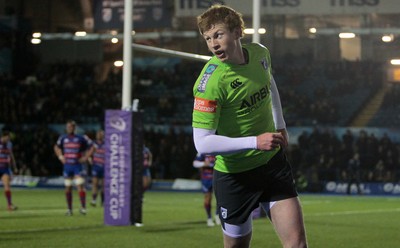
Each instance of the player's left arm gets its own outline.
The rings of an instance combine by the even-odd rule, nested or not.
[[[148,153],[148,157],[149,155],[148,160],[148,165],[149,167],[152,166],[153,159],[153,155],[151,151],[149,149]]]
[[[11,159],[10,163],[14,174],[18,174],[18,168],[16,164],[16,162],[12,149],[10,149],[10,159]]]
[[[288,146],[288,142],[289,138],[288,133],[286,129],[286,124],[283,115],[282,107],[278,89],[276,85],[276,83],[273,76],[271,74],[271,87],[272,107],[272,112],[276,130],[284,136],[283,148],[285,148]]]
[[[91,147],[83,151],[82,150],[82,155],[79,160],[80,163],[83,163],[88,162],[89,158],[90,157],[92,153],[91,154],[91,149],[92,145]]]
[[[88,161],[89,157],[92,155],[91,150],[92,147],[94,147],[94,142],[86,135],[84,135],[82,140],[81,143],[84,148],[83,148],[84,150],[82,152],[82,156],[79,160],[80,163],[84,163]]]

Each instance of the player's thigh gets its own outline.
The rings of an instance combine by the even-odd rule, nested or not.
[[[3,184],[3,186],[5,190],[9,190],[10,188],[10,184],[11,178],[9,174],[5,173],[1,176],[1,180]]]
[[[273,224],[276,231],[283,242],[290,240],[301,240],[305,239],[305,235],[304,224],[301,207],[298,197],[294,197],[288,199],[277,201],[271,209],[271,220]]]
[[[97,176],[93,176],[92,179],[92,181],[93,187],[97,187],[97,186],[99,182],[99,180]]]

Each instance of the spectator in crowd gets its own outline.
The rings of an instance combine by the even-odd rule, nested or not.
[[[361,185],[361,167],[360,162],[359,155],[356,151],[353,156],[348,162],[346,173],[347,181],[347,194],[351,195],[351,189],[353,184],[355,184],[357,194],[362,194]]]
[[[159,144],[157,147],[157,156],[155,162],[155,166],[156,176],[159,178],[166,179],[164,178],[169,178],[170,174],[170,170],[171,150],[171,144],[172,144],[168,139],[167,137],[163,137],[159,140]]]
[[[376,164],[375,163],[374,169],[369,171],[368,176],[368,181],[373,182],[385,182],[386,180],[387,170],[386,172],[384,161],[381,159],[380,158]]]
[[[31,170],[26,163],[23,163],[21,166],[20,170],[19,171],[19,175],[28,176],[32,176],[32,174]]]

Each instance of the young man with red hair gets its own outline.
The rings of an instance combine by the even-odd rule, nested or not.
[[[197,18],[197,22],[200,32],[213,56],[203,69],[194,86],[193,134],[196,149],[201,154],[216,154],[213,183],[224,239],[224,247],[249,247],[252,234],[252,211],[261,204],[267,213],[284,247],[307,247],[306,237],[301,207],[295,187],[291,167],[286,158],[284,150],[288,144],[288,137],[277,87],[271,72],[271,61],[268,49],[260,44],[241,45],[241,40],[243,36],[244,24],[241,14],[229,7],[215,4]]]

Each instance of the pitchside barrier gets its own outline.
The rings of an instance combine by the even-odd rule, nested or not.
[[[48,189],[53,188],[64,189],[64,179],[62,176],[56,177],[40,177],[16,175],[12,177],[11,186],[14,188],[41,188]],[[202,190],[198,187],[202,183],[198,180],[194,180],[178,178],[174,180],[154,180],[152,183],[151,191],[168,191],[185,192],[192,191],[199,192]],[[361,182],[360,185],[361,193],[364,195],[379,196],[393,196],[400,197],[400,183],[396,181],[397,182],[379,182],[375,183],[371,182]],[[318,183],[318,190],[306,190],[300,192],[302,193],[318,193],[338,195],[347,194],[348,183],[341,181],[328,181]],[[354,184],[350,186],[350,194],[356,194],[356,185]],[[141,207],[141,204],[131,204],[131,206]],[[142,212],[138,210],[130,210],[132,214],[136,211]],[[4,185],[0,180],[0,188]],[[90,185],[88,185],[88,189],[90,189]],[[139,182],[140,179],[135,181]],[[140,222],[134,222],[135,223],[142,223]],[[142,216],[137,214],[136,216]]]
[[[105,162],[104,215],[104,224],[109,225],[138,225],[142,224],[142,203],[143,189],[142,185],[143,163],[143,132],[142,113],[123,110],[107,110],[105,117]]]

